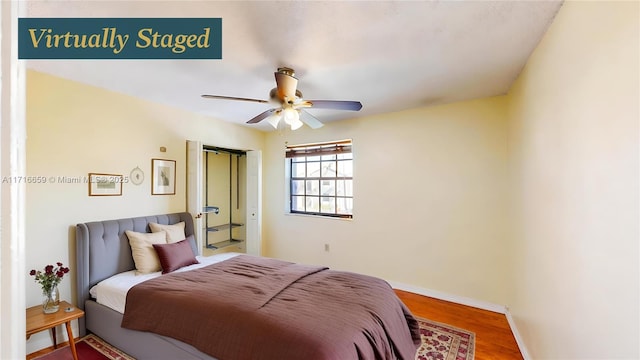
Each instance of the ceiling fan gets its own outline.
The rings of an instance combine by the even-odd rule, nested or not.
[[[358,101],[320,100],[304,100],[301,92],[297,88],[298,79],[296,77],[293,69],[285,67],[279,67],[275,73],[276,87],[270,91],[270,100],[266,100],[236,97],[202,94],[203,98],[213,99],[234,100],[246,101],[262,103],[276,103],[280,106],[265,111],[246,122],[252,125],[266,119],[276,130],[281,119],[294,130],[298,129],[305,124],[314,129],[322,127],[323,123],[304,109],[309,108],[314,108],[358,111],[362,108],[362,104]]]

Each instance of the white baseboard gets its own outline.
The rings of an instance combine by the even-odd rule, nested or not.
[[[524,342],[524,341],[518,331],[514,320],[507,306],[506,311],[506,317],[516,341],[524,360],[528,360],[532,359]]]
[[[421,295],[455,303],[498,313],[503,314],[506,316],[508,323],[524,360],[530,360],[531,358],[524,342],[516,327],[515,323],[507,306],[450,294],[434,290],[423,288],[417,286],[390,281],[388,281],[393,288]]]
[[[388,281],[391,286],[396,289],[414,293],[421,295],[430,297],[455,303],[490,311],[502,314],[506,314],[506,306],[478,300],[474,299],[446,293],[434,290],[419,287],[412,285],[389,281]]]

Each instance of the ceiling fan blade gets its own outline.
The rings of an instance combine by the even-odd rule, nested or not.
[[[302,109],[298,109],[298,110],[300,114],[300,120],[311,128],[313,129],[317,129],[325,125],[318,119],[314,116],[308,112],[307,112]]]
[[[204,94],[200,97],[211,99],[233,100],[248,101],[252,102],[265,103],[270,102],[266,100],[237,97],[213,95]]]
[[[277,86],[276,94],[279,100],[283,102],[287,99],[290,101],[294,101],[296,97],[296,94],[298,79],[293,76],[293,72],[288,72],[278,68],[278,72],[275,72],[275,78]]]
[[[361,102],[357,101],[320,100],[305,100],[310,103],[311,103],[311,107],[315,108],[330,109],[342,110],[359,111],[362,107]]]
[[[247,121],[248,124],[252,124],[257,123],[268,117],[278,110],[279,109],[269,109],[251,119],[252,120]]]

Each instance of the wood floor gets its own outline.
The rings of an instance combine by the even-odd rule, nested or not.
[[[55,350],[53,346],[52,346],[45,348],[30,354],[26,354],[26,360],[31,360],[35,358],[46,354]],[[68,342],[61,342],[63,343],[59,343],[57,347],[60,348],[65,346],[68,345]],[[80,340],[80,338],[77,338],[73,337],[76,342]]]
[[[514,360],[523,359],[508,323],[505,315],[436,299],[398,290],[396,290],[396,294],[407,306],[415,316],[429,319],[438,322],[444,323],[474,332],[476,337],[475,360]]]
[[[396,294],[404,302],[414,315],[420,317],[462,328],[474,332],[476,337],[475,360],[514,360],[523,359],[505,316],[501,314],[423,296],[404,291],[396,290]],[[28,360],[52,351],[52,347],[27,355]]]

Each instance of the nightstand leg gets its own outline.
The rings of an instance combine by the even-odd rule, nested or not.
[[[56,331],[56,327],[52,327],[51,329],[52,333],[54,348],[55,349],[57,349]]]
[[[71,323],[70,321],[65,323],[68,336],[69,340],[69,342],[73,357],[74,360],[78,360],[75,343],[71,327]]]

